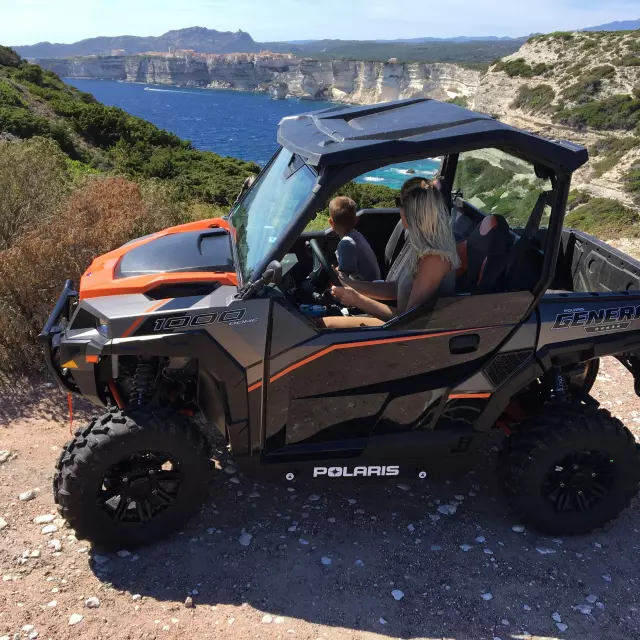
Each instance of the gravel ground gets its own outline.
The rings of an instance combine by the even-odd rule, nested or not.
[[[105,553],[74,537],[62,520],[36,517],[56,514],[50,488],[53,464],[68,434],[65,402],[57,392],[27,383],[0,398],[0,450],[9,451],[0,461],[0,638],[228,638],[235,640],[262,638],[443,638],[459,640],[548,638],[625,640],[640,637],[639,557],[637,538],[640,522],[637,502],[607,529],[584,537],[549,539],[523,527],[499,497],[493,471],[495,455],[491,445],[472,470],[427,480],[305,485],[256,484],[244,476],[223,474],[212,484],[208,504],[184,532],[161,544],[131,552]],[[631,377],[615,360],[605,360],[595,390],[596,397],[640,436],[640,400],[634,395]]]

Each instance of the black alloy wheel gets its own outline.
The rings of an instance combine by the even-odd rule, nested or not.
[[[198,512],[207,495],[207,488],[212,472],[211,451],[206,437],[194,422],[181,414],[154,408],[127,410],[114,410],[92,421],[86,428],[77,430],[74,439],[65,446],[58,462],[54,479],[54,497],[61,514],[75,531],[77,537],[113,549],[129,549],[161,539],[182,528],[189,519]]]

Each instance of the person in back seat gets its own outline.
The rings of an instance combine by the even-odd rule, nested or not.
[[[342,287],[332,287],[332,293],[337,300],[347,307],[355,307],[369,314],[372,318],[354,317],[334,317],[324,318],[324,326],[331,328],[380,325],[407,310],[423,304],[436,295],[445,296],[455,294],[455,272],[459,264],[449,213],[436,181],[430,181],[419,178],[412,178],[403,185],[398,202],[401,218],[408,233],[408,239],[392,268],[398,279],[385,282],[359,282],[348,279]],[[396,309],[385,304],[380,300],[398,300]]]
[[[356,203],[349,197],[336,197],[330,202],[329,207],[330,214],[329,223],[332,228],[340,238],[337,248],[336,254],[338,261],[338,270],[347,276],[363,280],[376,280],[380,278],[380,271],[377,259],[374,252],[364,236],[355,229],[357,222]]]

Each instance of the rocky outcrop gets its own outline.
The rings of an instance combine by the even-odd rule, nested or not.
[[[271,91],[270,87],[277,86],[277,98],[288,95],[309,99],[326,99],[358,104],[366,104],[415,97],[427,97],[446,99],[462,96],[471,98],[475,94],[483,73],[448,63],[406,63],[347,61],[321,61],[284,55],[229,54],[225,55],[211,55],[151,56],[147,55],[90,57],[61,59],[39,59],[37,63],[63,77],[90,78],[161,84],[256,91]]]

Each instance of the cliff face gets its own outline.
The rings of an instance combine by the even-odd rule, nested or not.
[[[478,71],[466,69],[450,63],[393,63],[348,61],[321,61],[274,55],[231,54],[216,56],[117,56],[59,59],[39,59],[37,63],[63,77],[78,77],[162,84],[256,91],[268,91],[271,85],[278,85],[278,92],[309,99],[332,99],[350,103],[366,104],[412,97],[427,97],[446,99],[459,96],[473,97],[483,75]]]
[[[588,146],[592,161],[573,175],[573,186],[596,197],[612,198],[637,209],[637,202],[627,188],[631,168],[640,162],[639,117],[634,116],[640,109],[640,48],[636,32],[578,32],[570,34],[554,34],[533,37],[516,53],[506,57],[489,69],[480,82],[470,105],[474,109],[496,115],[504,122],[553,138],[567,139]]]

